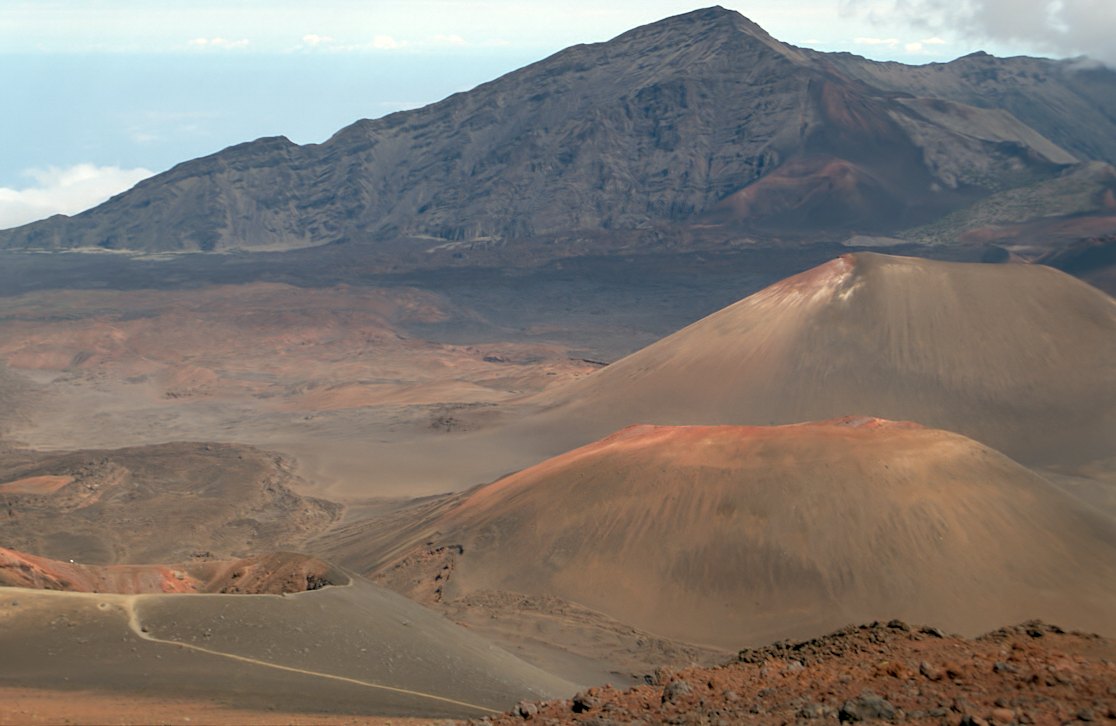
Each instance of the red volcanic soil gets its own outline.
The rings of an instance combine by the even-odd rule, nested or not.
[[[99,567],[52,560],[0,547],[0,585],[41,589],[83,592],[157,593],[196,592],[201,590],[201,583],[185,571],[167,566],[152,565],[148,566],[123,565]]]
[[[67,385],[121,385],[120,394],[165,402],[249,397],[288,409],[327,410],[365,406],[389,397],[418,402],[498,398],[505,388],[542,387],[548,371],[565,374],[586,368],[568,360],[564,349],[546,344],[439,345],[410,338],[401,332],[406,325],[443,323],[460,313],[438,295],[409,288],[373,289],[343,286],[319,289],[268,283],[208,287],[186,291],[59,291],[31,293],[7,299],[0,315],[0,359],[15,369],[40,373],[65,372]],[[449,385],[460,380],[463,392],[423,390],[430,383]],[[491,361],[493,355],[506,363],[497,367]],[[513,362],[532,359],[533,367]]]
[[[317,589],[330,584],[340,584],[349,580],[329,564],[317,559],[290,553],[279,553],[230,561],[213,561],[175,565],[123,565],[97,566],[52,560],[0,547],[0,585],[51,590],[129,594],[180,593],[281,594]]]
[[[952,175],[942,167],[956,165],[956,158],[943,163],[932,158],[933,150],[914,142],[908,110],[877,98],[868,98],[839,83],[823,82],[811,87],[814,98],[813,110],[800,116],[798,132],[806,141],[802,150],[762,177],[723,200],[711,211],[710,219],[730,220],[782,232],[852,229],[859,231],[880,230],[931,218],[963,201],[967,194],[958,184],[941,184]],[[936,109],[937,122],[971,141],[1008,122],[1007,127],[998,129],[1004,137],[1072,161],[1068,154],[1012,119],[956,103]],[[926,111],[915,111],[925,119]]]
[[[588,689],[567,700],[536,703],[522,702],[510,713],[486,721],[494,723],[591,724],[731,724],[807,723],[814,720],[850,722],[904,722],[938,724],[1061,724],[1071,722],[1109,722],[1116,718],[1116,642],[1093,635],[1071,633],[1036,621],[1002,629],[972,640],[946,635],[933,628],[914,628],[895,620],[889,623],[847,628],[824,637],[804,642],[783,642],[764,648],[742,651],[736,661],[720,667],[657,671],[648,684],[624,692],[608,686]]]
[[[204,580],[206,592],[229,594],[280,594],[319,589],[329,585],[346,584],[350,579],[328,563],[318,559],[294,553],[271,553],[266,555],[225,562],[206,562],[191,568]]]
[[[931,427],[960,432],[1028,464],[1069,464],[1109,457],[1116,448],[1116,300],[1068,275],[1042,266],[966,264],[861,253],[840,258],[777,283],[583,379],[541,394],[538,400],[553,407],[539,417],[539,425],[569,447],[633,423],[768,425],[827,419],[850,414],[916,421]]]
[[[696,426],[688,427],[634,426],[473,491],[428,524],[422,543],[378,573],[385,583],[415,597],[444,603],[481,600],[484,592],[556,597],[585,606],[658,636],[720,649],[820,633],[845,623],[899,617],[975,634],[1005,621],[1041,617],[1107,633],[1116,632],[1116,525],[1000,453],[954,433],[869,418],[847,418],[834,421],[774,427]]]
[[[903,202],[890,193],[887,182],[878,178],[869,170],[843,159],[821,155],[791,160],[767,176],[724,199],[713,212],[712,218],[727,218],[737,221],[774,225],[790,229],[814,229],[822,225],[840,225],[864,219],[888,220],[896,216],[895,211],[902,209]]]
[[[52,494],[73,482],[74,478],[70,476],[34,476],[0,484],[0,493],[41,495]]]

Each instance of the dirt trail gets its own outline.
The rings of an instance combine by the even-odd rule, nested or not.
[[[179,647],[261,667],[269,668],[308,676],[322,678],[378,690],[421,698],[463,707],[486,714],[498,713],[486,707],[425,692],[391,686],[333,674],[294,667],[212,649],[185,642],[160,638],[151,634],[148,628],[141,622],[138,606],[141,596],[137,595],[120,596],[118,601],[127,617],[129,627],[137,637],[150,642]]]

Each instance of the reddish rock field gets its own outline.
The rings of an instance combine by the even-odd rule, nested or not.
[[[1104,723],[1116,721],[1116,642],[1098,636],[1071,632],[1036,621],[1002,629],[972,640],[895,622],[847,628],[827,636],[799,643],[783,642],[760,649],[741,651],[737,660],[719,667],[660,671],[646,677],[647,684],[623,692],[608,686],[583,691],[569,700],[518,704],[512,712],[487,720],[495,723],[582,724],[807,724],[813,722],[905,722],[950,725]]]

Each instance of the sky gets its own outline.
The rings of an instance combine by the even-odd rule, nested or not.
[[[0,0],[0,87],[5,111],[0,117],[0,229],[59,213],[75,214],[174,164],[263,136],[284,135],[298,143],[318,143],[354,121],[427,104],[472,87],[574,44],[605,41],[633,27],[710,4],[669,0],[487,0],[175,0]],[[946,61],[980,49],[999,55],[1088,56],[1116,64],[1116,0],[722,0],[721,4],[753,19],[781,41],[826,51],[847,51],[875,59],[919,63]]]

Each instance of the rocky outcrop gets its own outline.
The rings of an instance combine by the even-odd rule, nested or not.
[[[1090,722],[1116,718],[1116,698],[1110,685],[1116,674],[1116,644],[1105,639],[1033,621],[970,640],[894,622],[847,628],[818,639],[743,652],[738,661],[715,668],[662,669],[646,678],[648,684],[624,691],[608,686],[585,690],[569,700],[539,703],[521,702],[512,712],[486,721],[498,724],[523,723],[719,723],[750,724],[832,722],[852,723],[1003,724]],[[919,666],[933,664],[936,677],[927,676]]]

